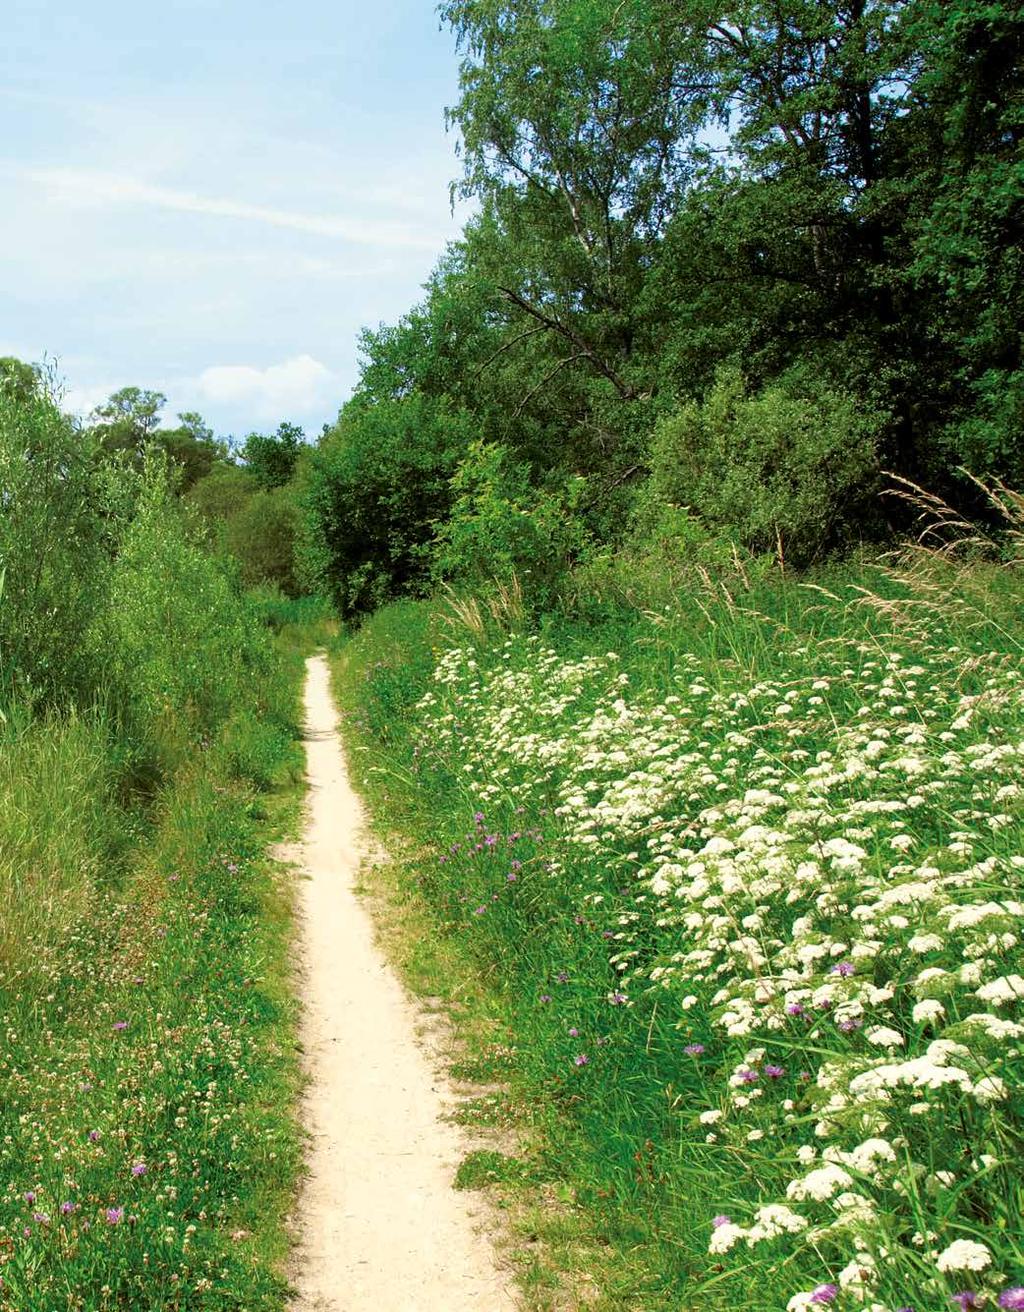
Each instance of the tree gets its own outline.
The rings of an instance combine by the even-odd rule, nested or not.
[[[130,386],[118,390],[104,403],[96,407],[91,416],[93,430],[103,449],[109,453],[124,452],[136,460],[140,459],[147,445],[153,438],[160,424],[160,413],[167,399],[162,393]]]
[[[258,485],[266,490],[282,486],[290,480],[305,442],[302,428],[288,422],[282,422],[274,434],[249,433],[239,453]]]

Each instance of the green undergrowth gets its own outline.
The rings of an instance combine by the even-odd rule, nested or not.
[[[407,927],[388,941],[417,991],[449,998],[464,1049],[457,1074],[497,1085],[463,1108],[462,1120],[510,1132],[519,1143],[472,1153],[458,1173],[461,1187],[488,1188],[510,1216],[510,1247],[534,1308],[708,1309],[929,1311],[971,1294],[979,1306],[1009,1305],[1024,1277],[1018,1229],[1022,1132],[1020,964],[1023,708],[1018,677],[1024,643],[1018,574],[979,562],[962,568],[914,552],[898,560],[854,563],[808,579],[698,572],[673,589],[651,572],[592,568],[567,607],[536,622],[464,601],[401,603],[377,612],[341,649],[334,666],[354,771],[395,854],[384,897]]]
[[[103,710],[8,719],[0,732],[0,874],[6,916],[0,934],[0,1008],[4,1029],[0,1066],[0,1306],[6,1312],[127,1309],[281,1309],[287,1299],[285,1223],[300,1165],[301,1142],[293,1111],[298,1089],[294,1001],[287,986],[291,896],[267,850],[271,841],[293,833],[300,813],[302,756],[297,730],[303,653],[319,635],[306,614],[283,618],[275,648],[262,650],[259,683],[173,758],[162,746],[162,769],[142,793],[137,786],[138,752]],[[259,610],[249,602],[248,623],[259,624]]]

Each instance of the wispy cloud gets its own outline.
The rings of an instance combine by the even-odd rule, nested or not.
[[[261,206],[242,201],[204,195],[190,191],[153,185],[126,176],[73,168],[25,169],[22,176],[66,200],[97,204],[138,205],[166,210],[227,218],[292,230],[356,244],[385,248],[403,248],[436,252],[443,243],[444,235],[434,232],[427,233],[407,224],[351,216],[314,214]]]

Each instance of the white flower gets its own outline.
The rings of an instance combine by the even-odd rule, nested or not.
[[[740,1240],[746,1237],[747,1231],[742,1227],[730,1222],[716,1226],[712,1233],[708,1250],[710,1254],[720,1255],[726,1253]]]
[[[1007,1097],[1007,1087],[1001,1079],[995,1076],[987,1076],[977,1081],[974,1086],[973,1095],[978,1102],[984,1105],[1003,1100]]]
[[[1024,1000],[1024,977],[1018,974],[998,978],[984,985],[976,990],[976,995],[983,1000],[997,1006],[1014,1001]]]
[[[931,999],[926,999],[916,1003],[912,1010],[912,1018],[915,1024],[928,1024],[933,1025],[938,1023],[945,1016],[945,1009],[940,1001]]]
[[[828,1201],[841,1189],[845,1189],[853,1185],[853,1179],[844,1169],[834,1164],[830,1163],[810,1172],[805,1178],[791,1181],[787,1188],[787,1197],[799,1200],[810,1198],[816,1201]]]
[[[945,1249],[937,1258],[936,1265],[941,1272],[982,1271],[992,1264],[992,1256],[986,1246],[972,1240],[956,1240]]]
[[[699,1117],[700,1124],[709,1125],[714,1124],[722,1118],[723,1112],[717,1109],[713,1109],[702,1112]]]
[[[880,1026],[876,1026],[865,1031],[865,1036],[868,1042],[876,1046],[892,1049],[904,1046],[904,1038],[893,1029]]]

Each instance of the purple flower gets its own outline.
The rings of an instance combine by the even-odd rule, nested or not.
[[[120,1020],[115,1022],[112,1027],[114,1031],[125,1031],[128,1027],[128,1021]]]
[[[74,1213],[77,1209],[77,1204],[72,1201],[61,1202],[60,1209],[61,1214],[66,1216]]]
[[[552,996],[548,994],[542,994],[539,998],[540,1003],[545,1004],[552,1002]]]
[[[473,915],[480,916],[486,913],[486,906],[480,904],[474,911]]]
[[[517,871],[522,868],[522,861],[518,859],[514,859],[511,863],[511,868],[513,871]],[[512,838],[518,837],[518,835],[513,835]]]
[[[146,1163],[141,1161],[134,1164],[131,1169],[131,1173],[133,1177],[139,1177],[145,1175],[147,1172],[148,1168]]]
[[[712,1226],[716,1229],[732,1223],[732,1218],[726,1214],[718,1214],[712,1220]]]
[[[37,1195],[35,1191],[31,1190],[24,1193],[24,1201],[29,1205],[33,1204],[36,1200]]]
[[[797,1003],[787,1004],[786,1011],[788,1015],[796,1017],[804,1014],[804,1010],[803,1006]]]
[[[956,1303],[965,1312],[980,1307],[980,1305],[977,1294],[973,1291],[961,1291],[951,1297],[950,1301]]]
[[[748,1068],[738,1072],[740,1080],[744,1083],[755,1083],[759,1078],[759,1073],[753,1069]]]
[[[569,974],[565,971],[560,971],[556,977],[556,982],[563,984],[569,982]]]
[[[570,1027],[567,1034],[571,1037],[579,1037],[579,1030],[575,1027]]]
[[[779,1079],[786,1073],[783,1067],[775,1065],[766,1065],[764,1068],[765,1075],[771,1079]]]
[[[1015,1287],[1004,1290],[1000,1295],[997,1301],[1000,1308],[1009,1309],[1024,1309],[1024,1287]]]
[[[830,1304],[837,1298],[839,1291],[838,1285],[831,1283],[826,1283],[815,1288],[811,1295],[810,1302],[814,1304]]]
[[[705,1051],[705,1046],[700,1043],[690,1043],[684,1047],[683,1051],[686,1055],[693,1056],[701,1056]]]
[[[582,1067],[589,1063],[590,1060],[588,1055],[582,1053],[575,1056],[574,1063],[577,1067]]]
[[[101,1131],[94,1129],[89,1131],[88,1136],[89,1141],[93,1143],[98,1142],[101,1137]]]
[[[850,961],[842,961],[832,966],[831,972],[844,977],[852,976],[855,972],[855,966]]]
[[[843,1020],[838,1023],[838,1027],[842,1033],[847,1033],[853,1032],[862,1027],[863,1021],[859,1018],[855,1018],[851,1017]]]
[[[509,871],[506,877],[507,882],[517,882],[517,876],[514,871]]]
[[[41,1211],[33,1212],[33,1220],[37,1223],[43,1225],[49,1225],[51,1219],[48,1213]]]
[[[616,1006],[625,1004],[628,999],[626,994],[619,992],[613,992],[609,1000],[611,1005]]]
[[[484,841],[486,846],[491,847],[496,846],[498,839],[498,835],[486,835]]]
[[[484,813],[478,811],[474,813],[474,820],[477,825],[483,824],[484,819]]]
[[[124,1209],[120,1206],[106,1209],[105,1216],[106,1222],[112,1226],[120,1225],[124,1217]]]

